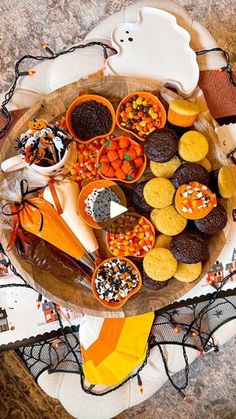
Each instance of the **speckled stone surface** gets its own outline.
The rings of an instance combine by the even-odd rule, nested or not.
[[[220,353],[210,353],[196,359],[190,366],[189,385],[186,393],[190,398],[190,402],[184,402],[171,385],[167,383],[153,396],[141,404],[130,409],[119,415],[117,419],[129,419],[133,418],[138,419],[206,419],[236,419],[236,399],[235,401],[236,387],[235,352],[236,337],[220,348]],[[185,378],[182,371],[174,376],[175,382],[184,383]]]
[[[0,43],[1,49],[0,72],[0,90],[6,90],[12,80],[14,63],[19,57],[27,52],[35,54],[40,52],[40,43],[45,40],[53,50],[58,51],[80,41],[96,24],[109,15],[118,11],[121,7],[135,3],[134,0],[40,0],[1,0],[0,6],[1,18]],[[235,346],[236,338],[222,347],[219,354],[212,353],[196,360],[191,364],[188,393],[191,399],[189,404],[183,402],[174,389],[168,383],[158,392],[144,403],[133,408],[120,415],[119,418],[155,419],[159,418],[168,419],[236,419],[236,399]],[[69,418],[55,401],[50,405],[49,398],[40,394],[36,386],[20,367],[13,361],[12,354],[6,354],[0,358],[1,379],[0,394],[0,418],[50,418],[54,417]],[[189,15],[204,25],[212,34],[220,46],[229,52],[235,69],[236,54],[235,47],[236,25],[236,0],[179,0],[176,2],[185,7]],[[28,397],[17,397],[19,389],[23,385]],[[3,368],[7,363],[14,364],[14,370],[9,368]],[[175,379],[183,379],[183,373],[179,373]],[[37,398],[37,410],[34,404]],[[30,385],[31,391],[27,391]]]

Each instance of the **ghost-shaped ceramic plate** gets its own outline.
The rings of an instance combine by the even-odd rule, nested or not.
[[[190,47],[190,36],[187,31],[177,24],[176,19],[173,15],[165,11],[156,8],[144,7],[138,11],[138,21],[135,23],[123,23],[114,29],[112,36],[112,46],[119,52],[108,58],[106,65],[106,74],[140,78],[156,80],[162,84],[176,88],[180,94],[186,97],[190,96],[197,85],[199,77],[199,68],[196,59],[196,54]]]

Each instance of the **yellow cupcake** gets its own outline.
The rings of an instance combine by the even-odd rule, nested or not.
[[[198,162],[206,157],[207,153],[208,153],[209,147],[208,142],[204,135],[199,132],[195,131],[188,131],[180,138],[179,143],[178,151],[182,159],[189,162]]]
[[[220,194],[223,198],[231,198],[236,191],[236,184],[235,179],[233,175],[233,168],[231,171],[230,167],[224,166],[219,169],[218,178],[218,186]]]
[[[176,170],[181,164],[181,160],[176,156],[175,155],[172,159],[167,162],[163,163],[153,162],[155,161],[150,161],[150,168],[154,176],[158,177],[167,178],[167,179],[172,177]]]
[[[157,229],[156,224],[156,218],[159,211],[159,209],[153,209],[150,214],[150,219],[155,228]]]
[[[170,250],[163,248],[157,248],[149,251],[145,256],[143,262],[143,266],[144,270],[149,277],[154,280],[159,281],[165,281],[171,278],[175,274],[177,267],[177,261],[174,257]]]
[[[155,224],[154,224],[157,230],[163,234],[170,236],[173,236],[178,234],[182,232],[185,228],[187,224],[187,220],[180,215],[171,204],[170,206],[159,210],[155,218]]]
[[[172,238],[173,237],[169,236],[163,234],[159,234],[156,239],[154,246],[154,248],[165,248],[170,250],[170,245]]]
[[[212,170],[212,166],[210,161],[205,157],[206,158],[201,159],[203,160],[198,161],[198,164],[202,166],[209,172]]]
[[[173,185],[168,179],[162,178],[154,178],[147,182],[147,183],[144,188],[143,193],[145,201],[152,207],[155,208],[163,208],[170,205],[172,202],[175,191],[175,189]]]
[[[197,107],[197,106],[186,100],[181,99],[177,99],[170,102],[167,118],[168,120],[171,124],[183,127],[188,127],[193,125],[197,118],[199,111]]]
[[[202,271],[202,263],[200,262],[193,264],[188,264],[180,262],[178,262],[177,269],[173,277],[182,282],[189,283],[193,282],[194,281],[198,278]]]

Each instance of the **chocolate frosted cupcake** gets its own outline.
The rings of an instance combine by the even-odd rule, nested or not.
[[[145,186],[147,182],[142,182],[138,184],[137,184],[134,189],[132,199],[133,206],[134,206],[137,212],[143,214],[149,213],[154,209],[149,205],[147,204],[144,198],[143,191]]]
[[[144,145],[144,151],[149,160],[156,162],[160,162],[160,163],[168,161],[174,157],[178,149],[178,138],[174,131],[165,128],[161,129],[155,131],[149,135],[147,140]]]
[[[192,231],[185,231],[173,237],[171,243],[170,247],[173,254],[175,258],[179,261],[189,264],[197,263],[206,259],[208,251],[207,241],[200,233]]]
[[[197,228],[197,229],[206,234],[210,235],[215,234],[223,230],[227,223],[227,212],[223,205],[219,204],[214,208],[212,210],[207,216],[201,219],[197,220],[194,221],[194,223]]]
[[[172,182],[177,189],[182,185],[185,184],[195,181],[207,186],[209,185],[210,179],[209,173],[207,171],[204,167],[196,163],[187,162],[187,163],[182,164],[175,172],[172,178]]]

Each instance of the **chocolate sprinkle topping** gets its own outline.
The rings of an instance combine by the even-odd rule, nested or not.
[[[76,135],[80,140],[85,141],[97,136],[101,135],[105,135],[111,130],[112,124],[112,116],[110,111],[108,107],[99,102],[95,100],[90,100],[80,103],[73,111],[71,117],[72,127]]]

